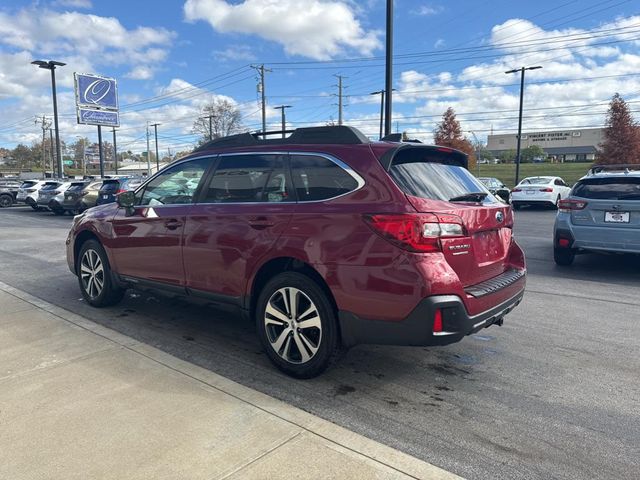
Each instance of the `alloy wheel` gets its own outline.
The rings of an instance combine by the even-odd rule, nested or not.
[[[83,287],[88,296],[93,299],[98,297],[101,293],[104,287],[104,270],[102,262],[98,253],[92,249],[85,250],[85,252],[81,260],[80,269],[80,274]]]
[[[309,296],[299,289],[291,287],[285,287],[277,290],[270,297],[265,310],[264,325],[268,341],[273,349],[281,358],[290,363],[299,364],[308,363],[316,354],[322,340],[322,324],[318,309]]]

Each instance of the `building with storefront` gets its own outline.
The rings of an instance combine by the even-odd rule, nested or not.
[[[590,129],[571,129],[522,133],[521,150],[533,145],[541,147],[549,159],[561,162],[594,162],[599,145],[604,141],[604,128],[592,128]],[[497,134],[488,136],[487,149],[499,157],[503,152],[516,149],[517,141],[517,134]]]

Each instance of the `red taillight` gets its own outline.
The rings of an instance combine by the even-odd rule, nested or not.
[[[539,189],[540,192],[544,192],[549,193],[553,192],[553,189],[548,187],[546,188]]]
[[[436,150],[441,152],[448,153],[452,153],[453,151],[454,150],[446,147],[437,147]]]
[[[433,333],[439,333],[443,331],[442,318],[442,311],[438,308],[435,312],[433,326]]]
[[[515,192],[520,192],[523,190],[519,188],[514,188],[513,190],[512,188],[512,193]]]
[[[559,238],[558,243],[559,246],[561,247],[565,247],[565,248],[570,246],[570,240],[566,238]]]
[[[575,210],[582,210],[586,207],[588,203],[584,201],[575,200],[571,199],[565,199],[559,201],[558,207],[559,211],[563,212],[568,213]]]
[[[461,237],[465,234],[461,219],[453,215],[417,214],[383,214],[365,215],[365,219],[375,232],[400,247],[410,251],[424,253],[441,251],[440,238]]]
[[[117,195],[123,193],[127,191],[128,190],[122,189],[118,189],[115,194]]]

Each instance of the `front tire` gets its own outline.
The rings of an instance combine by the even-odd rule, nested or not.
[[[571,249],[554,247],[554,260],[557,265],[562,266],[570,266],[573,262],[575,258],[575,253]]]
[[[338,324],[334,307],[327,295],[317,283],[305,275],[294,272],[286,272],[276,276],[268,282],[261,292],[257,302],[255,318],[259,338],[268,356],[274,365],[288,375],[303,379],[315,377],[323,372],[341,353],[341,345],[338,333]]]
[[[99,308],[114,305],[120,302],[124,296],[125,290],[114,284],[108,259],[103,247],[97,240],[88,240],[81,247],[78,257],[76,270],[81,291],[84,299],[91,305]]]
[[[0,208],[4,208],[11,207],[13,203],[13,197],[10,195],[0,195]]]

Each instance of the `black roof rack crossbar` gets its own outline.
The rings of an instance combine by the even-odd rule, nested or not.
[[[589,169],[588,174],[591,175],[602,172],[607,171],[614,170],[621,171],[640,170],[640,164],[596,164]]]
[[[264,139],[258,138],[264,135],[269,135],[282,134],[284,131],[245,133],[220,138],[212,140],[206,143],[194,150],[196,152],[222,148],[255,146],[260,145],[312,144],[340,144],[349,145],[370,143],[369,139],[361,132],[355,128],[347,126],[324,126],[320,127],[310,127],[300,128],[293,130],[285,130],[284,133],[291,133],[290,137],[282,138],[270,138]]]

